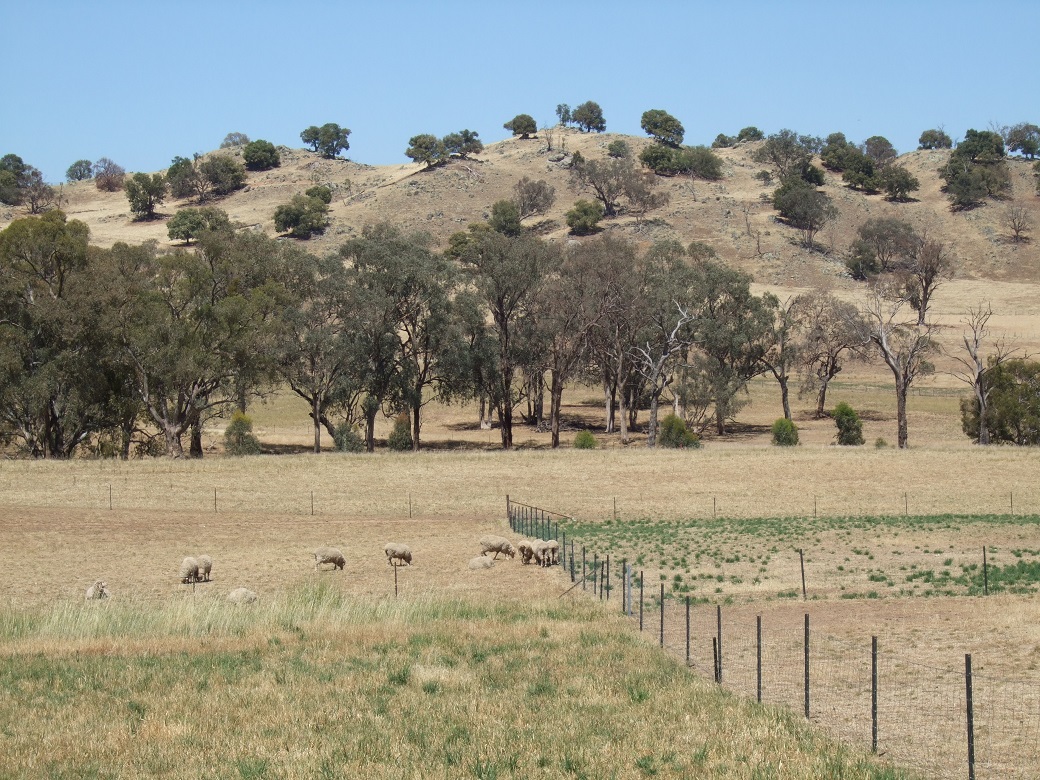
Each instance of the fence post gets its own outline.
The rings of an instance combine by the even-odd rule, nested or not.
[[[760,614],[756,618],[756,644],[757,648],[756,657],[756,696],[758,704],[762,702],[762,619]]]
[[[973,709],[972,667],[971,654],[965,654],[965,661],[966,708],[967,720],[968,771],[968,780],[975,780],[975,755]]]
[[[720,684],[721,682],[720,660],[719,656],[718,637],[712,637],[713,659],[713,664],[714,680],[716,684]]]
[[[560,522],[556,521],[554,527],[555,528],[553,538],[556,540],[560,540],[559,523]],[[565,533],[564,536],[565,539]]]
[[[623,559],[622,564],[622,601],[621,608],[622,614],[626,614],[628,606],[628,600],[629,596],[628,587],[628,570],[627,559]]]
[[[505,494],[506,502],[507,516],[510,521],[510,526],[515,532],[515,528],[513,524],[513,518],[510,498],[509,494]]]
[[[717,665],[717,682],[721,683],[722,679],[723,636],[722,633],[722,616],[721,605],[717,605],[717,648],[718,652]]]
[[[988,566],[987,561],[986,546],[984,545],[982,550],[983,554],[983,562],[984,584],[984,595],[988,595]]]
[[[609,553],[606,557],[605,572],[605,580],[606,596],[606,600],[609,601],[610,595],[610,558]]]
[[[878,665],[877,636],[872,636],[871,651],[871,710],[872,732],[872,752],[877,754],[878,744]]]
[[[800,547],[799,551],[801,572],[801,578],[803,594],[803,600],[807,600],[806,583],[805,574],[804,555],[804,551]]]
[[[582,586],[583,590],[587,590],[587,585],[586,581],[587,577],[586,566],[586,552],[585,547],[586,546],[582,545]]]
[[[660,646],[665,648],[665,583],[661,581],[660,586]]]
[[[566,573],[567,567],[567,551],[566,532],[563,533],[561,548],[560,546],[561,554],[561,559],[560,563]]]
[[[804,620],[804,713],[807,720],[810,716],[810,657],[809,644],[810,630],[809,613],[805,613]]]
[[[597,591],[599,569],[598,564],[598,553],[594,553],[593,570],[593,595],[601,595],[601,593]]]
[[[641,570],[639,579],[640,589],[639,619],[640,632],[643,632],[644,618],[644,576]]]
[[[572,546],[570,558],[570,575],[572,583],[575,583],[576,579],[575,565],[575,561],[573,553],[573,541]]]
[[[685,616],[685,632],[686,654],[686,665],[690,666],[690,596],[685,596],[685,607],[686,611]]]

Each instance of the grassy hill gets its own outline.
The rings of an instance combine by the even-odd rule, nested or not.
[[[776,184],[764,185],[753,175],[763,167],[750,159],[755,143],[719,150],[725,176],[716,183],[683,177],[659,178],[659,187],[670,195],[668,204],[641,220],[629,215],[601,223],[605,230],[620,232],[640,244],[668,238],[709,243],[725,261],[752,273],[759,283],[777,285],[846,284],[840,255],[861,223],[874,216],[897,216],[952,243],[960,278],[1040,283],[1040,255],[1034,243],[1012,244],[1000,218],[1010,202],[1027,209],[1034,225],[1040,224],[1040,206],[1029,161],[1009,158],[1013,189],[1010,201],[990,203],[972,211],[952,212],[937,175],[950,151],[911,151],[898,160],[922,182],[915,201],[889,204],[881,195],[866,195],[848,188],[837,174],[827,172],[824,189],[834,200],[840,216],[817,237],[822,250],[808,251],[798,245],[797,231],[775,221],[769,197]],[[637,154],[650,140],[612,134],[586,134],[570,129],[557,129],[552,153],[543,137],[507,140],[489,145],[472,160],[456,160],[428,171],[418,164],[371,166],[340,159],[328,160],[306,150],[281,147],[282,167],[249,174],[246,188],[215,203],[236,221],[274,233],[274,208],[315,184],[327,184],[334,189],[330,226],[325,235],[309,242],[315,251],[324,251],[359,233],[365,225],[384,220],[431,233],[442,246],[452,233],[487,217],[493,202],[510,196],[519,178],[544,179],[556,188],[556,204],[546,216],[529,219],[548,240],[571,240],[563,216],[581,194],[570,185],[567,154],[577,151],[590,158],[604,158],[609,142],[624,138]],[[150,240],[169,245],[164,220],[133,222],[123,193],[102,193],[87,181],[65,184],[66,213],[90,226],[93,242],[101,246]],[[167,218],[191,202],[168,200],[160,210]],[[21,209],[0,208],[0,228],[21,214]],[[760,234],[759,243],[748,232]]]

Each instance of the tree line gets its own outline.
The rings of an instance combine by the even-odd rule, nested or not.
[[[913,380],[929,370],[928,356],[936,349],[930,324],[898,314],[909,299],[905,279],[861,308],[819,291],[780,301],[774,294],[753,295],[750,275],[724,265],[704,243],[659,242],[643,250],[609,234],[566,248],[530,234],[479,222],[452,237],[445,252],[436,251],[429,236],[379,223],[324,257],[214,217],[197,233],[194,247],[162,250],[153,243],[94,248],[86,226],[56,210],[16,220],[0,236],[0,435],[33,457],[69,458],[84,444],[127,458],[134,447],[153,453],[201,455],[202,426],[284,386],[308,403],[317,453],[324,433],[334,440],[357,430],[372,452],[378,417],[408,415],[413,449],[419,449],[424,406],[432,402],[480,401],[482,423],[496,417],[503,449],[512,447],[515,424],[548,422],[553,446],[560,446],[562,393],[576,382],[596,383],[603,391],[603,429],[628,441],[641,420],[650,447],[656,444],[660,406],[667,405],[697,431],[712,426],[720,436],[747,401],[747,383],[764,373],[776,378],[784,417],[791,419],[790,390],[817,395],[816,414],[824,415],[828,385],[849,359],[880,356],[893,371],[900,410],[900,446],[906,446],[905,397]]]

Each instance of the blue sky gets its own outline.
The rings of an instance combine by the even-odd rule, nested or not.
[[[486,144],[509,135],[501,126],[519,112],[529,113],[541,124],[554,122],[556,104],[596,100],[604,110],[608,131],[640,135],[640,115],[649,108],[665,109],[683,121],[687,144],[710,144],[714,137],[753,124],[769,134],[785,127],[821,136],[839,130],[857,143],[874,134],[886,136],[900,152],[913,149],[922,130],[941,125],[956,140],[968,129],[1040,120],[1035,0],[990,5],[979,2],[840,2],[623,2],[599,1],[425,2],[225,2],[0,0],[6,71],[0,104],[0,155],[14,152],[58,183],[73,160],[110,157],[130,171],[163,170],[174,156],[213,150],[231,130],[297,148],[303,128],[332,121],[351,129],[349,158],[372,165],[408,162],[403,153],[411,135],[473,129]]]

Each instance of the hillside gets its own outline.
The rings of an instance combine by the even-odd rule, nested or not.
[[[1040,250],[1035,242],[1013,245],[1000,223],[1007,203],[992,202],[969,212],[951,212],[937,173],[950,152],[941,150],[908,152],[898,160],[922,182],[915,201],[897,204],[850,190],[836,174],[828,172],[825,187],[841,214],[816,239],[825,251],[808,252],[797,244],[797,231],[777,222],[768,198],[776,184],[764,185],[753,175],[763,167],[750,159],[755,143],[717,151],[724,162],[724,178],[718,182],[697,181],[687,177],[659,178],[660,187],[670,195],[669,203],[640,220],[624,216],[601,223],[606,230],[621,232],[641,244],[667,238],[710,243],[724,260],[752,273],[759,284],[800,287],[821,284],[845,286],[841,254],[858,226],[869,217],[895,215],[934,235],[941,235],[953,245],[958,279],[1040,283]],[[281,148],[282,167],[249,175],[246,188],[214,203],[237,221],[275,234],[273,215],[275,207],[318,182],[334,188],[330,227],[325,235],[308,242],[313,251],[329,251],[370,223],[389,219],[408,229],[424,229],[443,245],[452,233],[487,217],[491,204],[509,196],[521,176],[546,180],[556,188],[556,204],[547,216],[529,219],[548,240],[569,240],[564,214],[581,194],[571,187],[566,158],[559,160],[559,151],[581,151],[586,157],[603,158],[609,142],[623,137],[637,154],[650,140],[611,134],[584,134],[572,129],[558,130],[553,153],[543,138],[511,139],[488,145],[474,160],[457,160],[429,171],[416,164],[370,166],[340,159],[328,160],[306,150]],[[67,214],[89,225],[93,244],[152,240],[170,246],[164,221],[132,222],[124,193],[101,193],[88,181],[64,185]],[[1040,225],[1040,209],[1029,161],[1011,158],[1014,204],[1028,209],[1033,225]],[[0,228],[24,213],[22,209],[0,208]],[[168,217],[191,202],[168,200],[160,210]],[[760,233],[760,246],[748,233]]]

